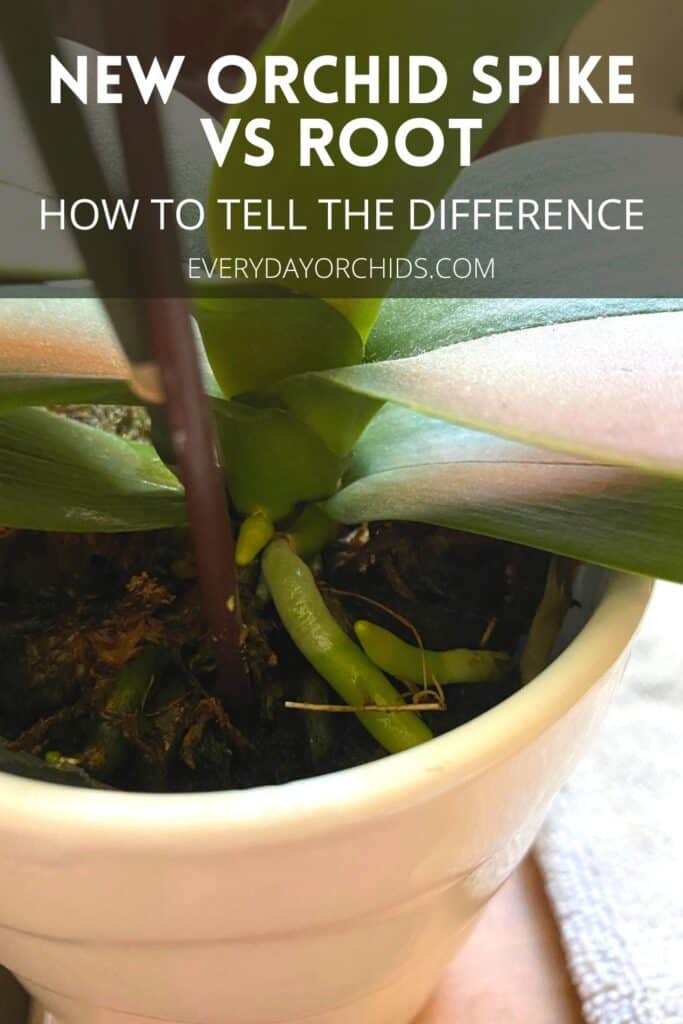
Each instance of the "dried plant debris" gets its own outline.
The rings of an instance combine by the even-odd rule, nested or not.
[[[0,769],[50,781],[148,791],[225,789],[283,782],[358,764],[384,755],[352,715],[318,714],[314,707],[340,703],[329,687],[304,661],[280,624],[262,584],[257,562],[242,570],[240,581],[247,653],[258,702],[230,717],[213,692],[215,671],[199,601],[196,569],[185,530],[167,530],[143,534],[79,535],[0,531],[0,736]],[[369,620],[406,640],[438,651],[458,647],[507,652],[511,665],[491,684],[449,684],[444,711],[424,714],[434,732],[443,732],[498,703],[521,685],[518,656],[533,620],[532,635],[525,653],[544,647],[560,612],[552,579],[562,579],[562,608],[569,592],[566,563],[530,549],[446,530],[408,524],[377,524],[358,528],[332,545],[314,567],[329,608],[351,637],[357,619]]]
[[[125,438],[132,441],[144,442],[150,440],[151,429],[150,418],[146,409],[141,407],[108,405],[69,405],[51,407],[53,411],[79,422]]]
[[[529,632],[520,660],[520,671],[522,682],[527,683],[537,676],[551,661],[553,650],[565,617],[573,602],[572,593],[577,564],[568,560],[555,557],[550,560],[544,592],[530,628]]]

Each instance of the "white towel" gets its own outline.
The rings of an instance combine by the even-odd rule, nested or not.
[[[683,587],[660,582],[657,586],[623,681],[604,724],[588,752],[554,804],[536,849],[566,948],[570,968],[578,990],[588,1024],[683,1024]]]

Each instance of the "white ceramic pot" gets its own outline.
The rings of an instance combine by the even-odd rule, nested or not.
[[[418,749],[344,772],[279,787],[200,795],[140,795],[87,791],[0,776],[0,958],[63,1024],[142,1024],[152,1020],[206,1024],[406,1024],[416,1015],[485,903],[519,863],[533,841],[549,803],[583,747],[622,672],[633,634],[649,596],[647,580],[610,574],[604,596],[568,648],[534,682],[480,718]]]

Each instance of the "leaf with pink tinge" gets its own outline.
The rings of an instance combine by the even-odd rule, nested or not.
[[[508,298],[426,299],[420,300],[392,297],[385,301],[366,346],[366,359],[370,362],[410,357],[457,343],[497,334],[553,324],[609,317],[677,311],[683,310],[683,299],[641,298]]]
[[[23,406],[63,404],[140,404],[140,398],[130,390],[131,366],[117,339],[103,303],[96,298],[32,297],[9,297],[0,289],[0,414]],[[220,396],[220,391],[210,372],[202,347],[198,344],[207,392],[213,397]]]
[[[103,305],[99,300],[82,298],[71,299],[47,297],[13,298],[0,298],[0,374],[36,374],[44,376],[101,377],[112,379],[126,379],[130,373],[129,364],[117,340]]]
[[[344,486],[326,505],[334,518],[345,523],[382,520],[423,522],[497,537],[622,570],[683,581],[683,483],[637,472],[633,469],[584,462],[424,417],[396,406],[386,406],[365,432],[357,448]]]
[[[130,367],[119,345],[102,304],[94,299],[36,298],[0,298],[0,414],[28,405],[111,403],[124,404],[135,402],[128,387]]]
[[[644,316],[618,317],[552,325],[496,335],[435,350],[416,357],[335,370],[324,375],[350,390],[408,407],[423,414],[543,448],[674,477],[683,477],[683,313],[655,313]]]

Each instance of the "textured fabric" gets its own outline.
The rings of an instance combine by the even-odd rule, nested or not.
[[[659,583],[639,635],[627,672],[604,724],[589,751],[557,799],[539,840],[537,851],[588,1024],[683,1024],[683,587]]]

